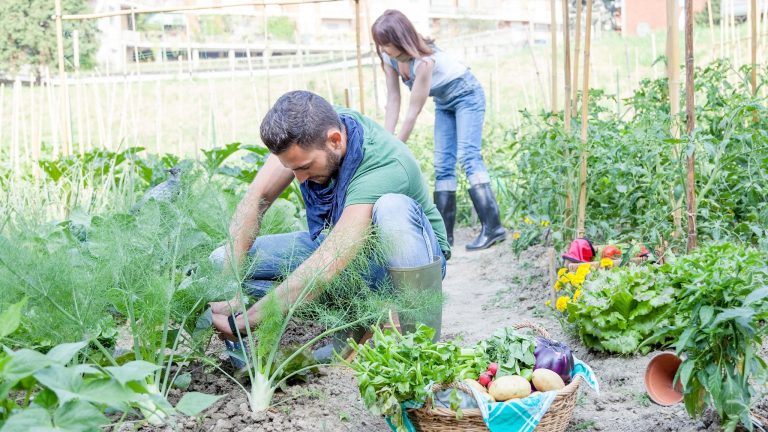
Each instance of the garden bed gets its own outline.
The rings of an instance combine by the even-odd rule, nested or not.
[[[453,258],[449,262],[444,288],[449,297],[443,313],[443,338],[463,337],[465,343],[472,343],[489,336],[489,330],[527,320],[532,320],[549,329],[554,338],[567,342],[574,350],[574,354],[592,366],[600,381],[600,396],[584,391],[579,397],[569,431],[655,432],[670,431],[719,431],[716,417],[710,412],[700,419],[690,419],[683,406],[661,407],[650,402],[643,387],[643,375],[648,362],[655,352],[646,355],[618,356],[590,353],[575,339],[563,334],[558,322],[544,304],[549,295],[547,254],[543,247],[535,246],[524,253],[518,262],[506,243],[485,251],[469,253],[464,251],[463,244],[470,240],[473,233],[468,230],[458,230]],[[308,383],[293,386],[276,394],[274,408],[256,415],[251,414],[242,390],[220,373],[199,368],[193,370],[192,391],[226,395],[199,419],[185,418],[181,420],[182,431],[387,431],[386,422],[366,410],[359,395],[355,378],[351,371],[336,367],[323,367],[320,374],[311,378]],[[756,404],[757,409],[768,409],[768,399]],[[141,431],[167,430],[145,427]],[[171,399],[178,398],[180,394],[172,392]]]

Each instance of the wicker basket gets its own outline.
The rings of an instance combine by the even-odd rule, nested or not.
[[[447,408],[433,407],[431,399],[427,399],[425,406],[421,408],[408,410],[408,416],[417,431],[422,432],[489,432],[479,409],[462,409],[463,417],[457,420],[455,412]],[[578,376],[566,386],[560,390],[546,413],[542,418],[539,424],[535,429],[536,432],[561,432],[565,431],[572,417],[578,391],[582,378]],[[532,323],[525,322],[512,326],[517,329],[529,328],[539,335],[549,338],[549,333],[541,327]],[[437,385],[433,387],[434,391],[453,387],[472,394],[468,387],[462,383],[458,382],[444,385]]]

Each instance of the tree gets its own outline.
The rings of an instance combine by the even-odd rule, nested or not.
[[[14,73],[26,67],[40,79],[43,66],[55,66],[57,61],[56,51],[57,45],[54,15],[54,0],[1,0],[0,5],[0,70]],[[95,66],[95,54],[97,45],[96,36],[97,30],[95,21],[64,21],[64,38],[65,64],[68,69],[74,69],[73,30],[79,30],[80,66],[86,69]],[[87,9],[86,0],[62,0],[62,9],[64,14],[84,13]]]

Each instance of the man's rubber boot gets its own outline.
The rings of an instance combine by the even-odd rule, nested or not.
[[[447,239],[450,246],[453,246],[454,242],[453,232],[456,215],[456,191],[435,191],[433,196],[435,204],[444,221],[447,234]]]
[[[472,242],[466,245],[466,250],[470,251],[486,249],[496,243],[506,240],[506,231],[500,221],[499,210],[498,205],[491,187],[490,183],[481,183],[473,186],[468,190],[475,209],[482,226],[479,236]]]
[[[409,291],[405,297],[408,304],[398,311],[401,330],[406,333],[415,331],[418,323],[424,324],[435,330],[433,341],[437,341],[441,333],[443,299],[442,286],[442,266],[441,257],[435,256],[432,263],[421,267],[405,268],[389,268],[389,272],[394,288],[399,291]]]

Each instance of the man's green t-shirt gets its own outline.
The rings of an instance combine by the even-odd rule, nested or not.
[[[444,222],[430,196],[428,186],[413,155],[407,146],[382,127],[370,119],[353,110],[338,108],[337,112],[341,115],[351,116],[363,126],[364,141],[363,146],[364,156],[347,189],[345,207],[354,204],[373,204],[383,195],[389,193],[403,194],[418,202],[428,218],[442,250],[446,256],[451,256]]]

